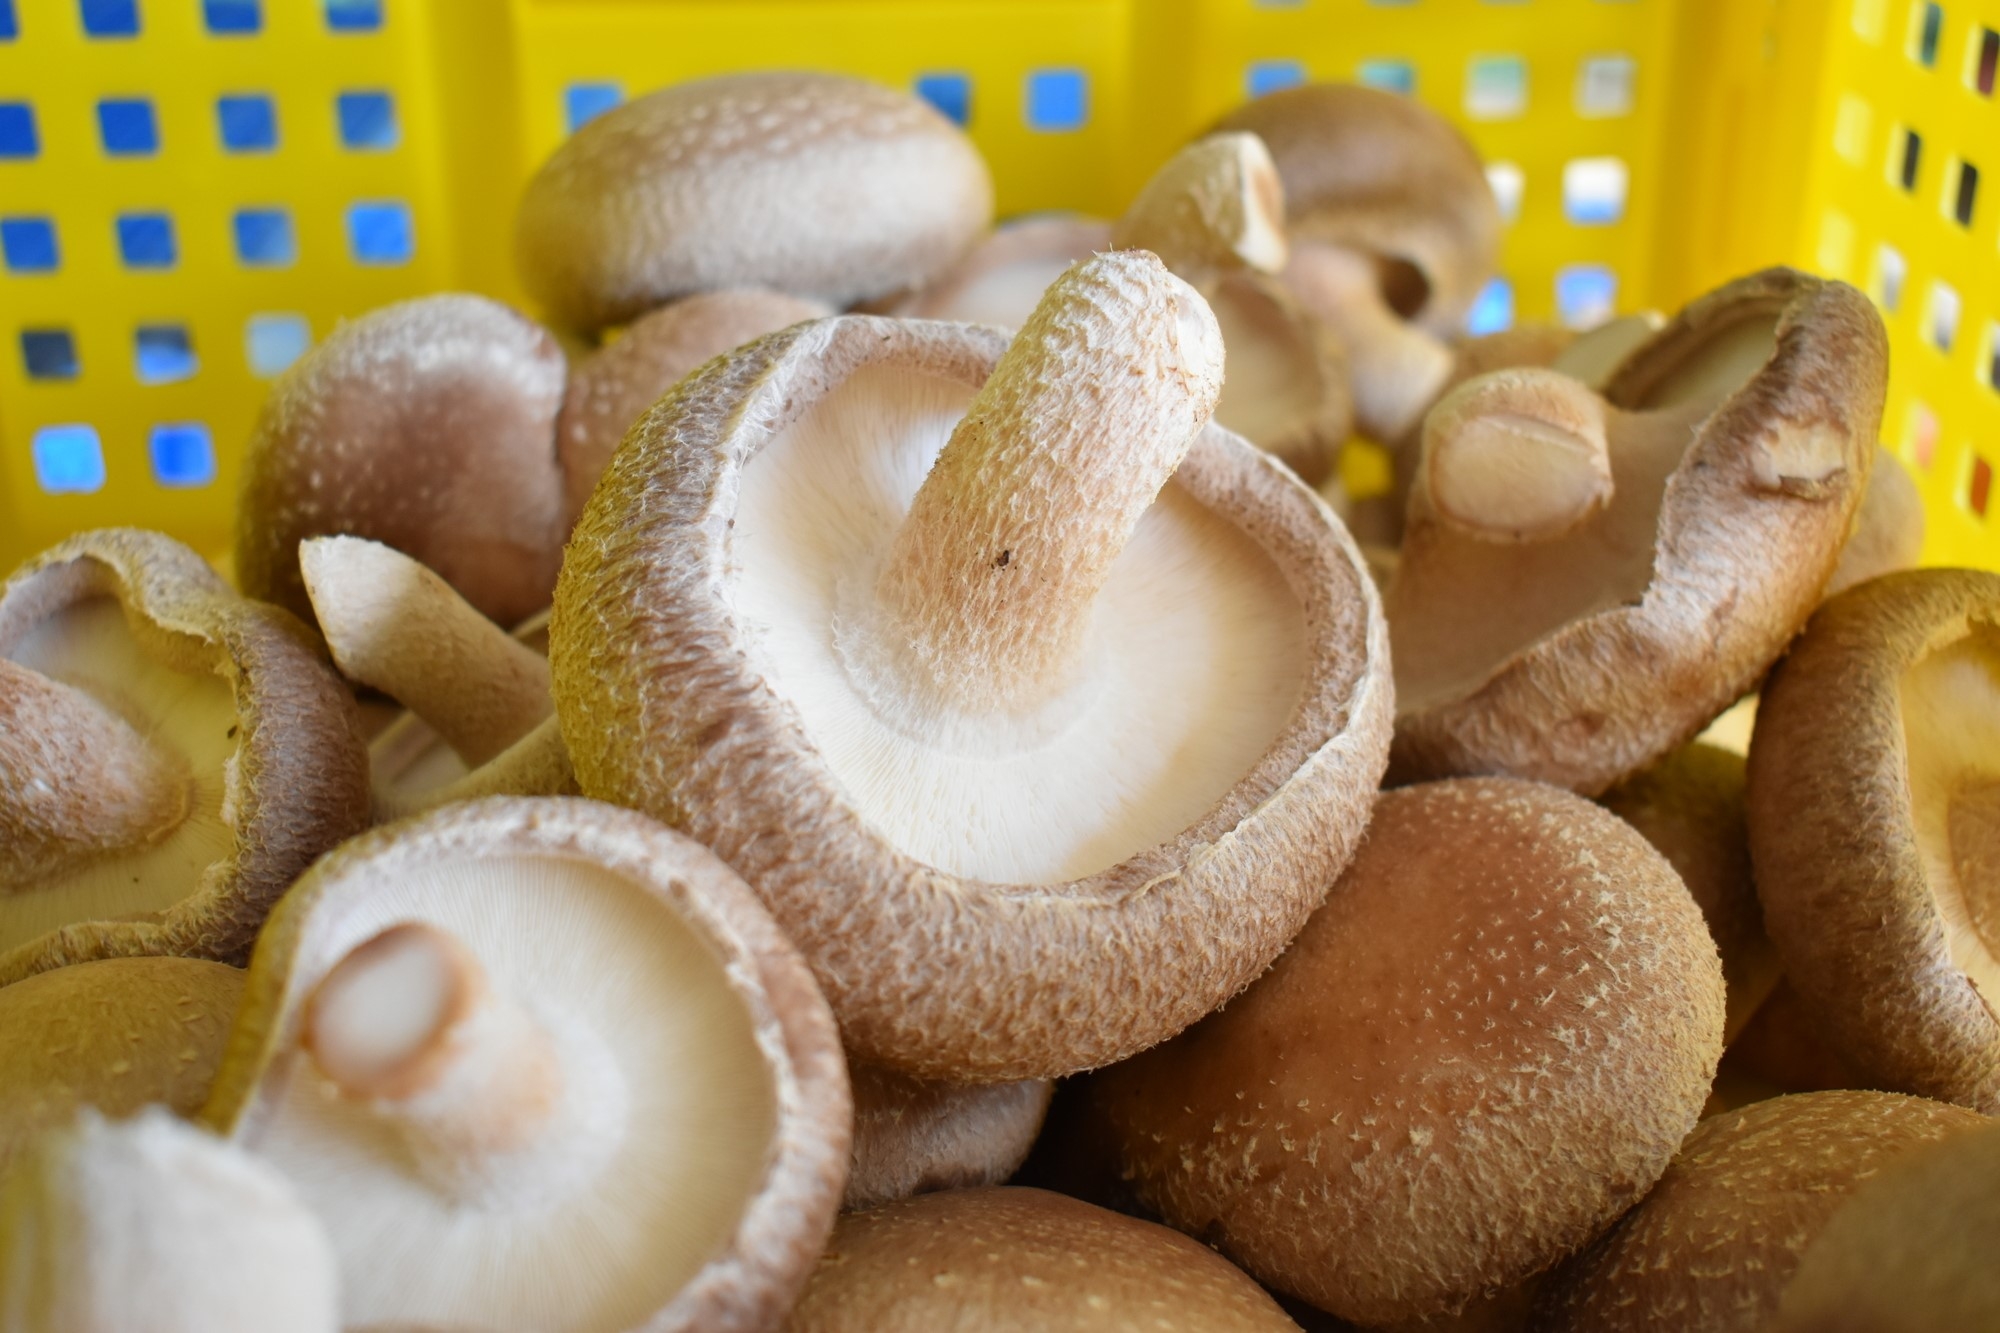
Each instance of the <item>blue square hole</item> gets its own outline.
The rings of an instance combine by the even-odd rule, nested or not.
[[[156,424],[149,433],[149,454],[154,477],[163,486],[181,488],[206,486],[214,482],[217,474],[215,454],[210,429],[202,423]]]
[[[1257,97],[1306,83],[1306,74],[1301,61],[1278,59],[1253,62],[1246,71],[1246,89],[1250,97]]]
[[[395,147],[399,137],[394,101],[386,91],[343,92],[335,98],[340,138],[343,147],[352,150],[381,150]]]
[[[363,32],[379,30],[383,24],[383,0],[325,0],[325,13],[328,26],[334,32]]]
[[[142,98],[101,99],[97,105],[97,115],[103,147],[106,153],[118,156],[152,155],[158,151],[159,141],[154,109],[150,101]]]
[[[177,382],[192,378],[197,368],[197,359],[188,330],[184,325],[139,325],[135,335],[135,364],[137,377],[141,383],[150,385]]]
[[[77,379],[80,369],[74,339],[67,329],[26,329],[20,335],[20,345],[27,378],[37,381],[60,381]]]
[[[408,261],[414,253],[413,223],[408,206],[399,201],[355,203],[348,208],[347,217],[350,246],[354,259],[365,264],[400,264]]]
[[[18,37],[18,24],[14,6],[14,0],[0,0],[0,40],[11,41]]]
[[[94,38],[135,36],[139,31],[138,0],[80,0],[80,13],[85,33]]]
[[[623,99],[622,86],[613,82],[579,82],[568,85],[564,91],[564,109],[565,123],[569,132],[573,133],[585,124],[619,105]]]
[[[1416,86],[1416,70],[1410,62],[1397,59],[1375,59],[1363,61],[1358,67],[1356,80],[1366,86],[1407,96],[1414,94]]]
[[[275,107],[271,97],[261,94],[237,94],[218,97],[216,106],[220,136],[225,150],[235,153],[269,151],[276,147],[277,135]]]
[[[203,0],[204,25],[211,34],[222,35],[257,34],[262,28],[261,0]]]
[[[1066,131],[1081,127],[1088,118],[1088,79],[1083,72],[1075,70],[1042,70],[1029,74],[1027,84],[1027,120],[1031,128],[1046,131]]]
[[[126,267],[138,269],[164,269],[173,267],[177,260],[176,238],[171,218],[164,213],[132,213],[119,215],[116,220],[116,232],[121,258]]]
[[[290,213],[279,208],[238,209],[233,216],[234,249],[240,262],[250,267],[288,267],[296,261],[296,246]]]
[[[1477,337],[1509,330],[1515,322],[1515,296],[1512,284],[1502,277],[1495,277],[1482,289],[1466,316],[1466,330],[1469,335]]]
[[[37,482],[45,493],[90,493],[101,489],[105,483],[106,473],[100,440],[94,427],[82,424],[63,424],[40,428],[33,435],[31,447]]]
[[[258,376],[268,378],[283,372],[308,350],[311,340],[310,328],[305,318],[299,314],[255,314],[247,321],[245,333],[246,358],[252,372]]]
[[[1590,328],[1607,321],[1615,315],[1618,284],[1616,273],[1601,265],[1580,264],[1566,267],[1559,271],[1556,283],[1557,306],[1564,323],[1573,328]]]
[[[917,95],[957,125],[966,126],[970,122],[972,85],[969,76],[957,73],[933,73],[921,75],[915,80],[914,89]]]
[[[32,159],[39,154],[39,143],[34,112],[30,104],[22,102],[0,102],[0,159]]]
[[[55,228],[48,219],[36,217],[0,217],[0,252],[4,257],[7,269],[17,273],[53,272],[60,263]]]

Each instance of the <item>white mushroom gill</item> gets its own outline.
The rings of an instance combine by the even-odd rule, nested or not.
[[[1900,690],[1911,811],[1925,874],[1944,923],[1951,957],[1987,997],[2000,995],[2000,630],[1981,625],[1940,644],[1906,672]]]
[[[1192,825],[1263,756],[1300,698],[1306,671],[1302,609],[1273,564],[1244,537],[1169,483],[1127,544],[1093,610],[1082,662],[1065,692],[1023,717],[941,716],[925,710],[868,668],[869,601],[878,571],[924,477],[974,395],[971,387],[877,369],[854,375],[769,442],[745,467],[733,538],[734,577],[730,590],[761,673],[791,705],[858,811],[902,852],[955,875],[999,882],[1054,883],[1101,870]]]
[[[177,828],[150,846],[107,854],[79,868],[30,886],[0,885],[0,953],[64,925],[160,912],[190,896],[209,867],[230,853],[233,842],[226,802],[225,774],[239,747],[238,716],[231,688],[224,679],[195,664],[193,650],[177,670],[136,640],[117,601],[108,597],[86,600],[50,616],[8,653],[11,661],[83,691],[126,721],[142,738],[183,758],[191,785],[187,816]]]
[[[371,895],[324,940],[324,968],[394,925],[425,922],[458,940],[481,965],[493,993],[511,1000],[547,1033],[569,1087],[584,1089],[585,1135],[548,1134],[517,1151],[542,1158],[531,1165],[549,1189],[462,1194],[418,1158],[397,1119],[337,1095],[311,1066],[303,1066],[251,1142],[255,1151],[278,1164],[327,1225],[341,1259],[344,1310],[351,1322],[522,1328],[598,1333],[638,1326],[685,1285],[730,1234],[765,1170],[776,1121],[775,1095],[749,1013],[709,946],[643,890],[606,869],[564,859],[523,856],[438,864]],[[593,1048],[612,1064],[594,1075],[583,1065]]]

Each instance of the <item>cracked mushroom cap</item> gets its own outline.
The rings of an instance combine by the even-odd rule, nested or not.
[[[282,611],[233,595],[194,552],[157,533],[119,529],[84,533],[28,561],[0,587],[0,985],[64,964],[118,956],[171,954],[240,962],[273,902],[317,855],[367,824],[367,770],[349,693],[310,643],[309,632]]]
[[[312,617],[298,565],[298,543],[315,535],[350,534],[385,542],[435,570],[483,613],[507,625],[547,607],[567,532],[563,474],[557,460],[556,423],[568,373],[561,349],[542,327],[491,299],[442,294],[393,304],[342,325],[284,374],[268,397],[247,450],[236,516],[234,570],[245,594]]]
[[[1551,1333],[1756,1333],[1774,1313],[1804,1250],[1853,1191],[1903,1154],[1921,1146],[1992,1123],[1963,1108],[1888,1093],[1831,1091],[1777,1098],[1708,1119],[1690,1135],[1653,1191],[1611,1230],[1556,1271],[1542,1289],[1534,1328]]]
[[[1511,779],[1467,779],[1389,791],[1378,798],[1366,842],[1292,946],[1249,990],[1178,1038],[1091,1078],[1092,1118],[1111,1133],[1119,1168],[1143,1201],[1176,1228],[1205,1238],[1272,1288],[1358,1323],[1380,1324],[1454,1310],[1483,1292],[1520,1281],[1587,1241],[1648,1191],[1697,1119],[1721,1050],[1723,991],[1720,967],[1698,911],[1669,864],[1628,825],[1569,792]]]
[[[990,325],[1012,331],[1024,325],[1048,287],[1075,264],[1111,247],[1111,224],[1097,219],[1068,215],[1036,216],[1010,221],[991,233],[941,276],[893,310],[899,317],[949,320]]]
[[[557,711],[585,793],[657,814],[711,846],[749,880],[816,969],[855,1058],[928,1078],[981,1082],[1052,1077],[1119,1059],[1184,1027],[1254,978],[1304,921],[1352,850],[1378,777],[1386,668],[1374,592],[1353,544],[1323,504],[1279,464],[1207,420],[1220,345],[1201,299],[1145,252],[1114,252],[1070,270],[1014,342],[975,326],[845,316],[771,336],[685,380],[622,448],[578,527],[550,628]]]
[[[340,1260],[343,1307],[349,1322],[583,1333],[766,1330],[790,1307],[828,1233],[846,1177],[851,1109],[835,1026],[806,969],[738,878],[706,850],[636,814],[574,799],[499,798],[455,805],[362,836],[321,861],[282,902],[260,941],[230,1052],[202,1118],[280,1169],[327,1226]]]
[[[240,1150],[156,1107],[114,1123],[87,1109],[73,1126],[44,1136],[0,1188],[0,1325],[13,1333],[331,1333],[340,1328],[334,1258],[324,1230],[280,1175]]]
[[[1854,288],[1774,269],[1727,285],[1697,301],[1624,359],[1599,396],[1571,377],[1537,369],[1502,372],[1464,383],[1431,411],[1398,570],[1385,598],[1394,645],[1399,713],[1391,781],[1475,772],[1507,772],[1594,794],[1668,753],[1748,691],[1805,622],[1832,573],[1869,474],[1883,401],[1886,352],[1880,316]]]
[[[186,958],[119,958],[61,967],[0,989],[0,1178],[16,1155],[40,1134],[68,1123],[86,1105],[117,1119],[155,1102],[182,1116],[198,1112],[208,1096],[243,990],[244,972],[222,964]]]
[[[842,1209],[856,1210],[923,1193],[1004,1183],[1028,1157],[1046,1116],[1055,1086],[1050,1081],[1032,1080],[994,1084],[956,1084],[928,1081],[863,1064],[849,1065],[855,1112],[853,1160]]]
[[[1199,1242],[1164,1227],[1043,1190],[1000,1187],[931,1194],[842,1217],[802,1299],[784,1326],[786,1333],[923,1333],[943,1329],[976,1329],[991,1333],[1295,1333],[1298,1327],[1255,1282]]]
[[[1822,606],[1764,689],[1751,749],[1748,803],[1751,848],[1767,929],[1783,957],[1787,976],[1842,1055],[1883,1085],[2000,1113],[2000,791],[2000,575],[1963,570],[1920,570],[1885,576],[1850,590]]]
[[[851,77],[780,71],[683,82],[622,105],[593,120],[558,148],[527,185],[516,221],[516,258],[525,287],[559,324],[586,331],[623,323],[683,295],[726,288],[761,287],[840,307],[923,287],[958,261],[990,224],[994,197],[985,162],[960,129],[916,96]]]

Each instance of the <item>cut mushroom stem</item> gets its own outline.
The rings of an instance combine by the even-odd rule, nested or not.
[[[1247,267],[1272,274],[1283,269],[1288,258],[1282,185],[1270,154],[1260,138],[1248,132],[1215,133],[1181,151],[1151,178],[1113,231],[1114,248],[1152,250],[1175,272],[1186,276]]]
[[[1471,535],[1495,542],[1547,541],[1573,530],[1609,502],[1613,492],[1605,403],[1580,381],[1555,371],[1527,368],[1492,373],[1466,382],[1441,401],[1425,419],[1422,474],[1440,518]]]
[[[0,790],[10,797],[0,811],[0,885],[27,885],[69,871],[108,853],[149,845],[181,825],[189,809],[190,776],[174,754],[142,737],[132,726],[83,691],[0,657]]]
[[[303,1041],[320,1073],[345,1097],[360,1102],[397,1127],[425,1179],[446,1196],[465,1203],[522,1205],[559,1196],[587,1178],[600,1157],[590,1147],[616,1138],[602,1121],[622,1114],[622,1095],[601,1085],[610,1070],[601,1062],[565,1058],[548,1024],[492,990],[480,961],[455,937],[428,924],[406,923],[384,931],[349,952],[319,984],[308,1006]]]
[[[336,663],[347,677],[389,694],[423,719],[473,768],[488,762],[553,714],[547,660],[508,635],[423,564],[382,543],[346,536],[308,539],[300,544],[300,562],[309,597]]]
[[[950,437],[897,535],[876,589],[885,611],[914,660],[915,674],[948,705],[970,712],[1028,711],[1061,691],[1079,651],[1090,606],[1136,526],[1213,412],[1220,390],[1224,346],[1215,320],[1203,299],[1147,251],[1098,255],[1072,268],[1052,286]]]
[[[1352,377],[1356,425],[1360,433],[1385,444],[1400,440],[1416,427],[1453,374],[1457,355],[1445,341],[1399,315],[1384,296],[1379,262],[1364,253],[1334,244],[1295,243],[1285,270],[1286,281],[1309,314],[1334,331],[1347,348]]]

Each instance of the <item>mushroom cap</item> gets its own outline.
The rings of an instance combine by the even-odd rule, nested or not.
[[[1252,988],[1178,1038],[1093,1077],[1089,1087],[1097,1118],[1116,1136],[1121,1170],[1170,1224],[1211,1241],[1267,1284],[1347,1319],[1374,1325],[1451,1310],[1484,1291],[1519,1281],[1588,1240],[1647,1191],[1696,1121],[1721,1051],[1722,976],[1699,913],[1670,866],[1640,835],[1607,812],[1561,790],[1511,779],[1466,779],[1384,792],[1361,850],[1292,946]]]
[[[573,526],[610,459],[632,425],[674,384],[705,361],[764,334],[831,313],[825,305],[771,291],[752,288],[696,293],[635,319],[616,340],[586,356],[574,368],[557,423],[557,449],[565,479],[566,527]]]
[[[1297,1326],[1256,1283],[1205,1246],[1170,1229],[1046,1191],[1014,1187],[990,1187],[925,1195],[842,1217],[803,1297],[784,1326],[788,1333],[925,1333],[940,1329],[977,1329],[993,1333],[1137,1333],[1158,1330],[1201,1330],[1205,1333],[1296,1333]]]
[[[835,1026],[805,967],[737,876],[703,848],[635,814],[575,799],[498,798],[455,805],[363,835],[322,860],[282,902],[259,942],[237,1028],[203,1119],[280,1167],[326,1223],[340,1257],[347,1320],[560,1330],[747,1330],[769,1328],[797,1295],[835,1215],[847,1170],[851,1108]],[[555,1145],[577,1173],[555,1194],[461,1204],[429,1188],[367,1105],[330,1096],[299,1045],[311,997],[339,961],[392,925],[438,926],[464,942],[486,967],[496,991],[520,1001],[599,1082],[593,1112],[605,1121],[598,1142]]]
[[[927,103],[906,93],[850,77],[801,71],[726,76],[681,83],[629,102],[591,121],[553,153],[525,188],[517,220],[515,257],[525,286],[558,323],[585,331],[611,326],[690,293],[746,286],[763,287],[839,307],[924,286],[959,259],[991,222],[994,193],[985,163],[964,133]]]
[[[1987,1125],[1907,1152],[1861,1185],[1833,1215],[1805,1251],[1781,1301],[1771,1333],[1907,1333],[2000,1328],[2000,1187],[2000,1125]]]
[[[1295,237],[1341,245],[1411,269],[1419,280],[1385,283],[1392,306],[1441,337],[1454,335],[1497,264],[1502,230],[1499,211],[1476,151],[1455,127],[1417,100],[1353,84],[1310,84],[1258,97],[1226,115],[1211,131],[1250,131],[1268,146],[1284,187],[1288,226]]]
[[[1887,1093],[1832,1091],[1782,1097],[1708,1119],[1690,1135],[1652,1193],[1590,1247],[1559,1268],[1542,1290],[1535,1327],[1548,1333],[1671,1333],[1720,1333],[1761,1329],[1772,1314],[1802,1252],[1850,1193],[1903,1152],[1990,1122],[1960,1107]]]
[[[1413,494],[1402,558],[1386,600],[1395,650],[1399,713],[1390,780],[1400,782],[1457,773],[1506,772],[1595,794],[1676,748],[1749,690],[1808,618],[1836,564],[1872,462],[1885,387],[1886,349],[1880,318],[1859,291],[1786,270],[1772,270],[1731,283],[1694,303],[1629,355],[1608,381],[1615,490],[1610,503],[1563,538],[1505,549],[1451,529],[1430,515],[1424,494]]]
[[[1247,270],[1220,274],[1203,286],[1228,347],[1227,372],[1214,421],[1278,457],[1308,484],[1316,486],[1333,476],[1339,452],[1353,430],[1354,414],[1347,353],[1341,341],[1305,311],[1280,282],[1266,274]]]
[[[1029,1155],[1049,1107],[1054,1084],[1039,1079],[997,1084],[955,1084],[927,1081],[864,1064],[849,1065],[855,1112],[853,1160],[842,1208],[853,1211],[922,1193],[1002,1183],[1015,1173]]]
[[[324,1231],[281,1176],[250,1156],[155,1107],[115,1124],[86,1109],[74,1127],[45,1136],[0,1189],[0,1322],[12,1333],[333,1333],[340,1328],[334,1258]]]
[[[1251,981],[1296,931],[1353,849],[1379,772],[1388,670],[1376,595],[1351,540],[1318,498],[1267,456],[1217,426],[1206,428],[1114,567],[1102,618],[1120,627],[1091,637],[1105,687],[1079,686],[1024,723],[967,718],[960,732],[908,740],[898,714],[859,694],[825,626],[843,616],[843,567],[862,570],[893,534],[938,450],[1004,350],[1003,334],[973,326],[846,316],[773,335],[703,368],[652,411],[618,454],[577,529],[550,627],[557,710],[584,793],[653,813],[712,847],[750,881],[816,970],[854,1058],[929,1078],[979,1082],[1055,1077],[1122,1058],[1179,1030]],[[1085,708],[1112,720],[1103,727],[1073,725]],[[1196,716],[1187,700],[1212,700],[1217,711]]]
[[[2000,1022],[1991,997],[2000,996],[2000,856],[1995,838],[2000,746],[2000,575],[1962,570],[1919,570],[1883,576],[1826,602],[1764,689],[1750,753],[1748,803],[1750,846],[1767,928],[1784,961],[1786,975],[1844,1056],[1882,1085],[2000,1113]]]
[[[187,815],[151,845],[113,852],[33,885],[0,885],[0,985],[49,969],[100,958],[168,954],[241,963],[273,902],[319,854],[368,824],[368,758],[356,728],[351,694],[326,663],[307,629],[282,610],[233,595],[193,551],[162,535],[130,528],[82,533],[24,563],[0,588],[0,656],[85,693],[187,766]],[[0,793],[0,836],[11,836],[5,806],[10,797]]]
[[[312,619],[296,555],[301,539],[325,535],[361,535],[397,548],[435,570],[485,615],[509,625],[547,606],[566,533],[562,475],[556,458],[555,425],[568,370],[561,350],[543,328],[499,303],[474,295],[439,295],[392,304],[342,325],[280,378],[266,401],[247,449],[236,517],[234,565],[243,592]]]
[[[1048,286],[1078,261],[1111,248],[1111,224],[1097,219],[1068,215],[1040,215],[1011,221],[989,234],[941,276],[897,306],[893,313],[904,318],[941,319],[992,325],[1012,331],[1025,323]]]
[[[183,958],[119,958],[62,967],[0,989],[0,1178],[12,1160],[35,1136],[68,1123],[80,1107],[89,1106],[117,1119],[150,1103],[160,1103],[179,1115],[193,1115],[207,1099],[243,989],[245,973],[222,964]]]
[[[1828,598],[1869,579],[1919,565],[1926,531],[1926,515],[1923,498],[1910,471],[1894,453],[1879,446],[1854,526],[1825,594]]]

